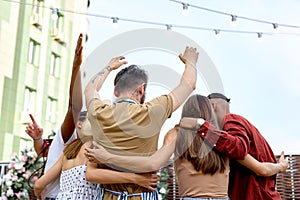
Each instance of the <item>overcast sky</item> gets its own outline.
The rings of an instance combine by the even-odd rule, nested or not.
[[[232,113],[243,115],[258,128],[269,143],[276,155],[280,154],[281,150],[285,150],[286,154],[299,154],[300,132],[298,126],[300,119],[299,115],[300,107],[300,28],[285,28],[280,26],[279,34],[269,35],[263,35],[263,39],[260,43],[256,34],[227,33],[221,31],[221,39],[216,39],[213,31],[206,31],[178,28],[172,28],[172,31],[177,32],[196,42],[206,53],[214,64],[221,78],[226,95],[231,98],[230,108]],[[182,5],[166,0],[143,1],[139,0],[99,0],[92,1],[88,12],[100,15],[162,23],[221,29],[272,33],[272,24],[264,24],[237,18],[237,25],[232,27],[230,16],[221,15],[189,7],[189,13],[186,17],[182,15]],[[242,1],[232,0],[223,1],[219,0],[191,0],[187,3],[236,15],[268,21],[281,24],[287,24],[300,26],[300,1],[294,0],[281,1],[277,0],[246,0]],[[89,37],[86,48],[86,57],[92,54],[95,49],[111,38],[130,31],[146,28],[158,28],[163,30],[167,27],[145,24],[119,21],[117,29],[112,26],[112,20],[98,17],[89,17],[89,28],[88,33]],[[173,66],[174,62],[179,62],[176,57],[166,52],[145,51],[132,52],[126,56],[130,64],[139,64],[143,65],[152,64]],[[152,84],[148,89],[147,94],[149,99],[159,94],[168,92],[168,88],[158,84]],[[209,89],[203,81],[201,76],[198,76],[197,88],[195,93],[206,95],[209,93]],[[105,89],[101,94],[105,94],[105,98],[111,99],[113,94],[112,83],[113,74],[106,82]],[[164,127],[162,135],[178,121],[180,114],[180,109],[172,117]],[[181,74],[182,70],[171,69]],[[113,57],[118,55],[110,55]]]

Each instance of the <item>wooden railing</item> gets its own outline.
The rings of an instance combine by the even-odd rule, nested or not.
[[[281,173],[277,174],[277,184],[276,186],[278,191],[280,192],[282,199],[289,200],[293,200],[300,199],[300,155],[289,155],[288,158],[289,162],[289,166],[286,172],[287,173]]]
[[[283,200],[299,200],[300,198],[300,155],[288,155],[289,165],[288,169],[287,169],[286,173],[281,173],[277,174],[277,182],[276,187],[279,192],[280,193]],[[167,200],[177,200],[181,199],[179,197],[178,186],[176,182],[176,177],[173,165],[173,162],[169,162],[172,163],[165,167],[168,170],[169,174],[168,185],[169,192],[167,196]],[[277,160],[278,158],[280,156],[277,156]]]

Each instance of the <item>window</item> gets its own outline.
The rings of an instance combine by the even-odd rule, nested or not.
[[[39,58],[40,44],[35,41],[31,39],[30,38],[29,44],[28,57],[28,61],[29,63],[35,65],[33,66],[38,66],[39,62]]]
[[[63,33],[64,20],[64,16],[59,12],[57,8],[52,8],[51,21],[52,19],[52,31],[53,29],[52,35],[55,36],[59,34]]]
[[[51,35],[54,39],[56,41],[63,45],[65,45],[66,44],[64,34],[64,17],[62,13],[56,8],[51,8],[52,12],[51,16],[52,22],[51,27]]]
[[[37,14],[41,16],[42,14],[43,0],[34,0],[33,3],[33,12],[31,13],[36,14]]]
[[[51,122],[54,123],[56,122],[56,112],[57,100],[51,97],[48,97],[47,101],[46,120]]]
[[[60,69],[60,56],[59,56],[56,54],[52,52],[51,54],[50,65],[50,75],[57,77],[59,77]]]
[[[42,26],[42,22],[43,2],[42,0],[34,0],[33,3],[32,11],[31,22],[33,25],[41,30]]]
[[[34,113],[35,111],[35,103],[36,95],[36,91],[28,87],[25,88],[24,99],[24,104],[23,111],[26,113]]]

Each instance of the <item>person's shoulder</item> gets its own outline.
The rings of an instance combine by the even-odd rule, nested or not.
[[[226,117],[225,115],[226,119],[235,119],[248,120],[246,118],[240,115],[232,113],[228,113],[227,115],[226,113]]]
[[[145,103],[148,104],[154,104],[152,103],[157,104],[161,104],[172,103],[172,98],[170,94],[165,94],[158,96],[147,102]]]
[[[227,113],[224,119],[224,122],[225,124],[230,122],[234,123],[232,122],[237,123],[242,123],[242,124],[246,123],[250,123],[246,118],[242,116],[237,114],[229,113],[228,115]]]
[[[87,109],[89,113],[89,114],[94,115],[98,110],[102,110],[108,107],[111,107],[112,106],[112,102],[109,100],[102,100],[98,98],[95,98],[91,100],[90,101],[88,104]]]

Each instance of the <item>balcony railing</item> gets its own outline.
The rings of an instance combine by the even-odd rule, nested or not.
[[[0,195],[1,197],[2,191],[2,182],[4,174],[6,174],[6,173],[8,169],[9,162],[0,162],[0,181],[1,179],[0,192],[1,192]]]

